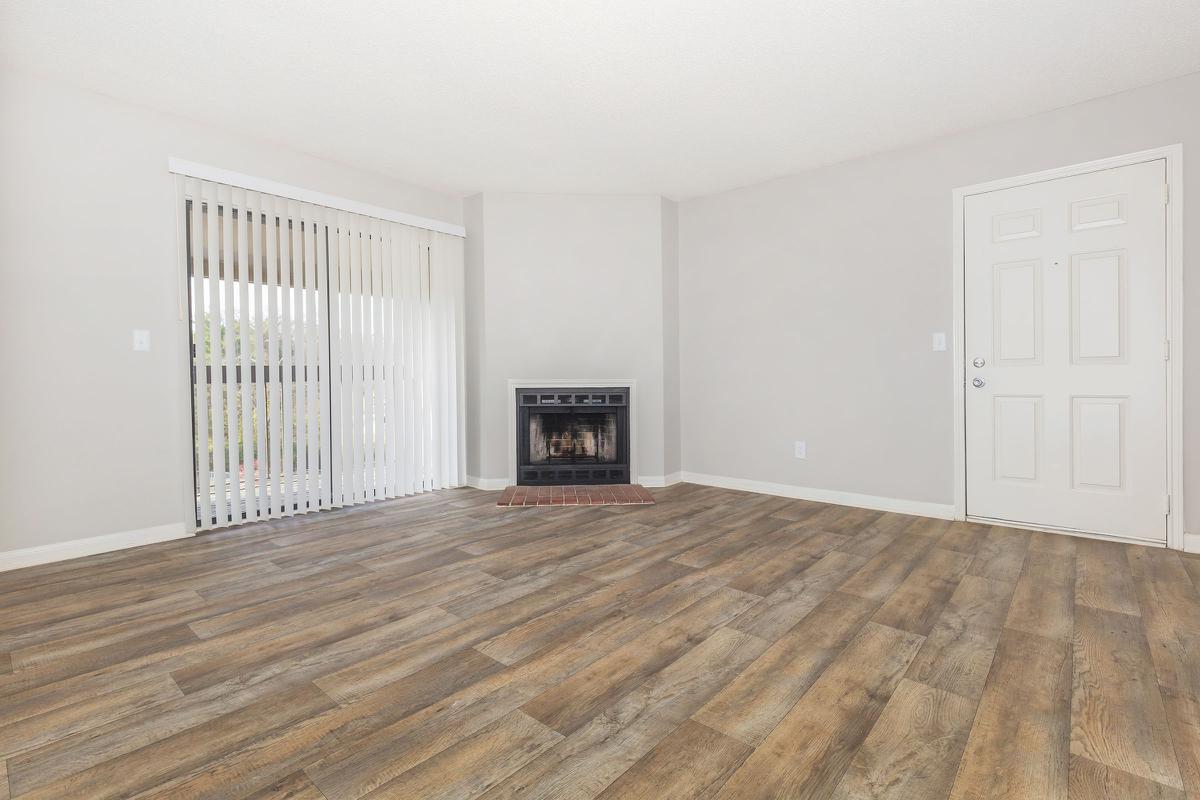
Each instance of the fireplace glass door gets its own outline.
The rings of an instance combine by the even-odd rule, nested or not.
[[[616,411],[583,413],[554,410],[540,410],[530,413],[529,433],[530,463],[535,465],[554,464],[611,464],[617,462],[618,445],[617,438],[617,416]]]

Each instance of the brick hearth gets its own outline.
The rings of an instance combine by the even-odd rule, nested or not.
[[[503,492],[496,505],[506,507],[653,504],[655,500],[644,487],[638,484],[620,484],[614,485],[542,486],[509,486]]]

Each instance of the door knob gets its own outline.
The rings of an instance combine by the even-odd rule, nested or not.
[[[977,368],[982,368],[985,364],[985,360],[980,357],[976,357],[972,362],[973,366]]]
[[[973,387],[974,386],[977,388],[983,387],[986,382],[982,377],[977,377],[972,380]]]

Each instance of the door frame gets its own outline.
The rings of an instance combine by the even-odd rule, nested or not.
[[[954,519],[971,520],[967,513],[965,358],[965,268],[964,200],[969,196],[1163,159],[1166,163],[1166,177],[1169,188],[1166,219],[1167,319],[1170,352],[1167,364],[1167,459],[1168,490],[1170,499],[1166,547],[1183,550],[1185,543],[1184,521],[1182,416],[1183,356],[1183,144],[1165,146],[953,189],[953,396],[954,420]]]

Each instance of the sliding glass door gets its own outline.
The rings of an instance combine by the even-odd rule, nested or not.
[[[206,181],[179,177],[190,307],[196,520],[201,529],[393,497],[462,484],[462,361],[463,257],[460,237]]]

